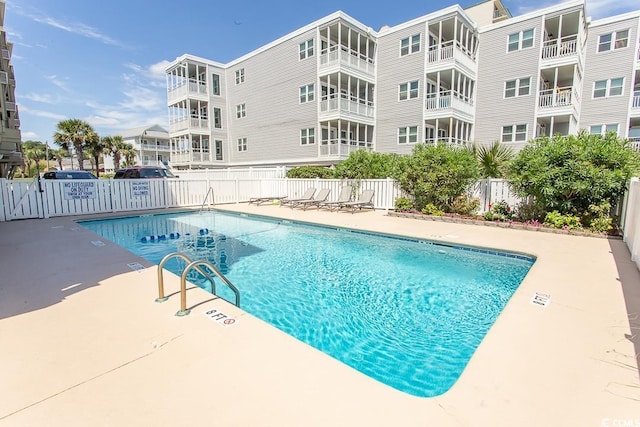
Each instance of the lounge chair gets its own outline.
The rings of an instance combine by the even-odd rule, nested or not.
[[[312,200],[298,202],[293,204],[291,208],[298,206],[302,207],[305,211],[307,207],[314,206],[318,207],[320,203],[325,202],[329,195],[331,190],[327,188],[323,188],[318,192]]]
[[[351,185],[347,185],[342,188],[340,192],[337,200],[333,201],[326,201],[318,204],[318,209],[323,208],[327,208],[332,211],[334,207],[338,207],[342,204],[350,201],[351,199],[353,189]]]
[[[257,205],[259,205],[265,202],[270,202],[274,200],[278,200],[282,203],[283,200],[287,199],[288,196],[271,196],[267,197],[258,197],[250,198],[248,204],[254,203]]]
[[[357,209],[361,210],[363,208],[368,207],[374,210],[373,198],[374,194],[374,190],[363,190],[356,201],[350,202],[346,202],[339,205],[338,209],[344,209],[342,208],[350,209],[352,214]]]
[[[289,199],[289,198],[282,200],[280,206],[290,205],[296,203],[303,201],[308,201],[313,199],[313,195],[315,194],[316,190],[315,188],[311,187],[305,191],[305,192],[302,196],[302,197],[295,199]]]

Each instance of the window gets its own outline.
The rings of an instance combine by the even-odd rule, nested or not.
[[[626,48],[628,45],[629,30],[624,30],[615,32],[604,34],[599,35],[598,41],[597,52],[604,52],[617,49]]]
[[[212,95],[220,95],[220,76],[217,74],[212,74],[212,83],[211,87],[212,91]]]
[[[398,143],[401,144],[412,143],[416,143],[418,139],[417,131],[418,127],[416,126],[412,126],[410,127],[402,127],[398,129]]]
[[[246,108],[244,103],[242,104],[238,104],[236,107],[236,114],[237,118],[241,118],[246,117]]]
[[[305,42],[304,42],[299,45],[299,59],[302,60],[310,57],[313,56],[314,52],[314,41],[315,40],[311,39]]]
[[[403,56],[413,53],[420,52],[420,34],[415,35],[402,39],[400,43],[400,55]]]
[[[218,129],[222,128],[221,115],[221,109],[219,108],[214,108],[213,111],[214,124],[214,128],[218,128]]]
[[[523,49],[532,47],[534,43],[534,29],[531,29],[508,35],[508,47],[507,51],[510,52]]]
[[[413,82],[404,83],[399,85],[399,99],[402,100],[410,99],[418,97],[419,85],[419,81],[411,81]]]
[[[300,132],[300,141],[301,145],[310,145],[315,144],[315,128],[310,128],[306,129],[301,129]]]
[[[599,125],[601,124],[597,125],[594,125],[590,126],[590,132],[591,134],[595,134],[604,135],[609,132],[614,132],[618,133],[618,124],[607,124]]]
[[[245,81],[245,77],[244,68],[242,68],[240,69],[235,71],[235,81],[236,85],[243,83]]]
[[[506,81],[505,84],[505,88],[504,97],[507,98],[529,95],[530,93],[530,77]]]
[[[214,140],[215,152],[216,160],[223,160],[222,145],[222,140]]]
[[[242,138],[238,138],[237,141],[237,148],[238,152],[245,152],[248,150],[247,139],[246,137]]]
[[[618,96],[622,95],[623,90],[624,78],[617,78],[613,79],[596,81],[594,83],[593,98],[600,98],[614,96]]]
[[[527,124],[520,124],[518,125],[510,125],[502,127],[502,133],[501,142],[511,142],[515,141],[518,142],[522,141],[526,141],[527,133]]]
[[[314,99],[314,84],[311,84],[306,86],[300,87],[300,103],[312,102]]]

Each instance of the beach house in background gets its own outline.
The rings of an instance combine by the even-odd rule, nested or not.
[[[0,178],[12,177],[15,168],[23,164],[19,115],[15,97],[15,91],[16,85],[13,67],[11,63],[13,44],[7,41],[4,24],[6,1],[0,0],[0,89],[1,93],[0,102]]]
[[[136,165],[153,166],[168,165],[170,155],[169,142],[169,135],[166,129],[155,123],[154,125],[146,126],[121,131],[117,134],[122,137],[124,142],[130,144],[134,147],[136,153],[135,162]],[[114,172],[114,164],[113,157],[109,155],[104,155],[104,166],[106,172]],[[120,164],[124,164],[125,159],[123,157]]]
[[[169,159],[173,167],[184,168],[275,165],[334,164],[361,147],[382,152],[409,153],[415,143],[490,144],[497,140],[518,149],[530,139],[543,135],[574,134],[583,129],[594,134],[614,131],[640,145],[640,53],[638,35],[640,11],[590,22],[585,13],[585,1],[571,1],[513,17],[499,0],[489,0],[463,10],[458,4],[392,27],[385,26],[377,31],[339,11],[310,24],[226,64],[186,54],[174,60],[166,69],[169,122]]]

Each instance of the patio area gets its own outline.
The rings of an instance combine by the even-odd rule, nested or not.
[[[219,426],[564,426],[616,425],[614,419],[640,424],[640,372],[640,274],[623,241],[390,217],[383,210],[351,213],[293,209],[242,204],[217,205],[219,209],[528,253],[538,257],[535,264],[477,350],[456,384],[445,394],[432,398],[416,398],[381,384],[197,287],[188,291],[189,317],[174,316],[179,307],[178,277],[165,272],[165,290],[172,298],[161,304],[153,302],[157,295],[157,266],[83,228],[71,217],[0,222],[0,272],[0,364],[4,370],[0,388],[0,426],[214,425]],[[227,327],[203,314],[213,308],[237,320]],[[552,295],[546,308],[530,303],[536,292]],[[135,214],[168,212],[166,209]]]

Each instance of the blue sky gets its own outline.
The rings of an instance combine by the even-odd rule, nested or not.
[[[243,2],[217,2],[172,3],[137,0],[99,2],[83,0],[7,0],[5,24],[8,40],[14,44],[12,61],[17,81],[16,97],[19,108],[23,140],[51,141],[58,122],[68,118],[77,118],[89,122],[101,136],[114,135],[120,130],[154,124],[168,127],[164,68],[166,64],[181,55],[187,53],[224,63],[228,62],[301,27],[340,9],[376,31],[383,25],[392,26],[454,4],[443,0],[430,1],[424,0],[322,0],[314,2],[295,0],[247,0]],[[637,0],[587,0],[587,14],[595,19],[627,12],[639,8]],[[508,1],[503,3],[516,15],[557,3],[552,2]],[[475,4],[477,0],[470,0],[459,3],[463,7]]]

